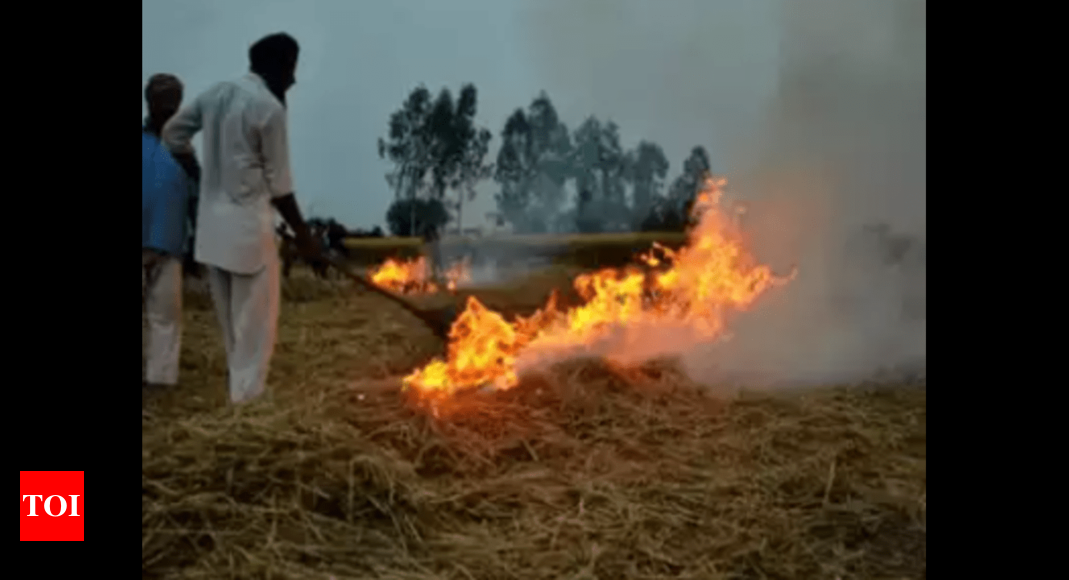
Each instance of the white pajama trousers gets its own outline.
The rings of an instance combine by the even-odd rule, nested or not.
[[[271,359],[277,334],[277,324],[280,300],[280,269],[277,257],[269,260],[267,265],[257,273],[250,275],[239,274],[215,267],[208,267],[208,277],[211,294],[222,332],[228,362],[230,399],[234,403],[241,403],[252,400],[264,393]]]
[[[146,267],[146,256],[143,251],[143,302],[148,323],[148,341],[146,357],[146,382],[164,385],[176,385],[178,381],[181,338],[181,314],[182,260],[174,257],[160,257],[152,267]]]

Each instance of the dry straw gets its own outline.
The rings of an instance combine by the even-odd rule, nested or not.
[[[925,388],[880,388],[859,386],[722,398],[689,382],[666,363],[623,372],[595,361],[574,361],[528,378],[516,389],[499,393],[465,393],[434,419],[398,390],[397,372],[423,355],[416,333],[384,345],[373,337],[399,331],[405,313],[371,309],[339,285],[286,307],[271,399],[233,410],[210,399],[222,390],[210,312],[191,311],[188,331],[202,346],[183,354],[184,376],[211,386],[147,406],[143,414],[143,576],[155,578],[392,578],[396,579],[659,578],[922,578],[925,570],[926,466]],[[365,362],[392,349],[405,351],[377,367]],[[355,377],[350,372],[361,364],[369,368]]]

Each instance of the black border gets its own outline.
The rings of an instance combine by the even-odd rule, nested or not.
[[[133,43],[134,28],[105,13],[100,4],[28,4],[20,7],[19,22],[46,25],[14,28],[8,45],[12,55],[7,74],[9,94],[7,169],[11,206],[4,213],[10,231],[5,263],[9,342],[8,415],[14,431],[10,441],[20,470],[84,470],[90,507],[84,542],[24,542],[15,556],[23,576],[62,577],[85,576],[87,571],[111,571],[133,567],[119,558],[123,522],[134,517],[132,505],[127,515],[124,482],[134,476],[126,458],[134,457],[132,422],[134,382],[118,364],[122,348],[112,329],[125,308],[125,293],[115,292],[123,267],[118,259],[128,215],[122,200],[135,185],[120,161],[124,143],[111,144],[111,121],[129,117],[129,97],[117,98],[112,89],[137,90],[129,86],[134,57],[126,42]],[[27,177],[22,187],[10,176]]]

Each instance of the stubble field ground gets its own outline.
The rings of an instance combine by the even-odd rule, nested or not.
[[[620,371],[594,361],[571,361],[504,393],[464,397],[461,412],[448,420],[434,420],[408,403],[399,379],[443,347],[405,311],[344,281],[322,282],[301,268],[286,282],[268,398],[237,410],[226,406],[225,357],[207,293],[191,284],[186,290],[180,387],[143,399],[143,578],[531,578],[925,578],[926,561],[926,386],[922,383],[836,385],[786,392],[721,395],[693,383],[666,363]],[[566,289],[576,270],[557,267],[505,286],[474,292],[487,306],[525,314],[541,306],[553,287]],[[424,297],[426,305],[463,298]]]

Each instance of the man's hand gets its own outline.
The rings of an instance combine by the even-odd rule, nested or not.
[[[272,203],[279,212],[289,227],[295,234],[295,243],[300,254],[306,259],[319,258],[322,252],[321,244],[312,236],[307,224],[304,220],[297,205],[295,195],[291,194],[273,198]]]
[[[292,193],[271,199],[273,204],[282,216],[290,228],[295,234],[294,241],[298,251],[302,258],[312,265],[317,266],[325,266],[329,263],[325,260],[321,243],[310,231],[300,212],[295,197]]]

